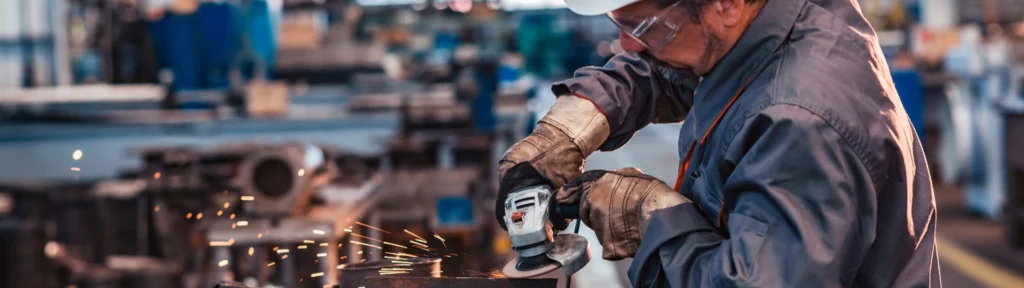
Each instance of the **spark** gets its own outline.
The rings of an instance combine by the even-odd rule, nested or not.
[[[217,213],[218,218],[220,216],[222,216],[223,212],[222,210],[218,210]]]
[[[192,213],[190,212],[186,214],[186,219],[191,219],[192,217]]]
[[[154,212],[158,212],[160,211],[160,207],[161,206],[157,205],[155,206],[154,207]]]
[[[364,263],[366,260],[367,259],[362,259],[361,258],[360,263]]]
[[[381,270],[390,271],[411,271],[414,269],[410,268],[381,268]]]
[[[385,254],[394,255],[402,257],[417,258],[419,258],[419,256],[411,254],[400,252],[384,252]]]
[[[398,260],[402,260],[404,259],[396,256],[384,256],[383,258],[387,259]]]
[[[347,258],[347,256],[343,256],[339,258],[339,260],[343,260]]]
[[[248,255],[250,256],[254,255],[254,247],[250,247],[248,251]]]
[[[362,255],[363,253],[363,251],[358,251],[357,254]]]
[[[322,243],[318,246],[323,247],[327,247],[328,245],[328,243]]]
[[[213,247],[218,247],[231,246],[233,245],[233,241],[212,241],[208,244]]]
[[[420,239],[414,239],[409,241],[411,241],[411,242],[424,244],[425,245],[427,244],[426,240]]]
[[[343,243],[339,243],[338,246],[339,248],[343,246]]]
[[[258,233],[257,237],[258,239],[262,239],[263,235],[262,233]]]
[[[223,205],[224,210],[225,209],[228,209],[230,207],[230,203],[229,202],[225,202]]]
[[[416,234],[406,229],[403,229],[406,233],[411,235],[421,240],[423,240],[423,238]],[[425,240],[424,241],[425,243]]]
[[[322,258],[327,256],[327,253],[319,253],[315,255],[319,258]]]
[[[313,233],[319,235],[325,235],[325,232],[321,230],[313,230]]]
[[[408,271],[381,271],[379,275],[383,276],[388,275],[406,274],[411,273]]]
[[[347,229],[343,229],[343,231],[348,232],[352,233],[351,232],[353,231],[349,228],[345,228]]]
[[[410,241],[414,246],[418,247],[429,248],[429,246],[425,244],[420,243],[418,242]]]
[[[351,233],[352,236],[358,237],[375,241],[380,242],[384,242],[384,241],[377,239],[369,237],[356,233]]]
[[[232,229],[236,229],[237,228],[237,224],[233,223],[232,224]]]
[[[71,166],[70,171],[74,171],[76,172],[80,171],[80,168],[78,167],[72,167]]]
[[[202,219],[203,215],[203,213],[198,213],[196,216],[196,218],[197,220]]]
[[[218,266],[223,267],[228,265],[229,263],[229,261],[227,260],[221,260],[218,264]]]
[[[290,252],[290,250],[288,249],[276,249],[275,251],[279,254],[285,254]]]
[[[240,199],[242,201],[254,201],[255,196],[241,196]]]
[[[239,226],[248,226],[248,221],[238,221],[236,224]]]
[[[404,261],[394,260],[390,262],[400,264],[405,264],[412,265],[413,263],[408,261]]]
[[[276,246],[272,248],[273,251],[277,251],[280,249],[278,248],[280,247]]]
[[[305,170],[304,169],[300,169],[297,171],[297,175],[300,177],[301,177],[305,174]]]
[[[373,247],[378,249],[382,249],[382,247],[375,245],[364,243],[352,240],[351,240],[348,242],[355,244],[363,245],[364,246]]]
[[[426,248],[421,247],[419,246],[415,246],[415,247],[425,251],[429,252],[431,251]]]
[[[407,247],[405,246],[392,243],[384,241],[382,241],[382,243],[388,245],[404,249],[407,249]]]
[[[287,259],[288,257],[287,253],[286,255],[283,255],[281,259]]]
[[[233,219],[235,218],[235,214],[233,212],[231,215],[230,213],[229,219]]]
[[[436,233],[435,232],[433,236],[442,242],[442,244],[444,247],[447,252],[448,250],[448,249],[446,245],[446,240]]]
[[[316,242],[312,240],[303,240],[303,243],[312,244]]]
[[[336,268],[340,270],[341,269],[345,269],[343,268],[347,265],[345,264],[341,264],[336,267]]]
[[[153,176],[154,179],[160,179],[161,177],[161,173],[159,172],[155,172]]]
[[[315,273],[312,273],[310,277],[314,277],[312,278],[323,276],[324,274],[324,272],[319,272]]]
[[[274,262],[271,262],[267,264],[268,267],[273,266],[277,263]]]
[[[388,234],[392,234],[388,231],[383,230],[379,228],[367,224],[357,221],[355,221],[356,224],[362,226]]]
[[[82,158],[83,154],[82,150],[75,150],[72,156],[73,160],[79,160]]]
[[[299,245],[297,248],[301,250],[303,249],[307,249],[307,246],[305,245]]]

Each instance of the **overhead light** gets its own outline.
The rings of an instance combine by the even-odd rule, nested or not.
[[[449,3],[449,7],[454,11],[462,13],[466,13],[470,11],[472,8],[473,3],[472,0],[451,0]]]
[[[447,6],[448,8],[448,0],[435,0],[433,3],[433,7],[437,10],[444,10]]]

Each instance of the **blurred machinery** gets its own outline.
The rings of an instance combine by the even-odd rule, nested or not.
[[[984,30],[979,26],[969,26],[961,31],[960,44],[948,52],[945,62],[945,68],[957,76],[957,80],[948,85],[941,101],[940,142],[938,156],[940,179],[947,184],[964,184],[965,201],[968,211],[986,218],[1000,221],[1007,227],[1005,237],[1015,247],[1024,247],[1024,215],[1018,213],[1024,205],[1024,188],[1018,180],[1022,166],[1021,153],[1016,148],[1023,144],[1019,138],[1020,116],[1024,111],[1024,96],[1021,89],[1024,82],[1024,70],[1020,57],[1013,47],[1021,40],[1006,33],[997,25],[991,25]]]
[[[2,188],[6,208],[0,216],[4,245],[2,270],[5,287],[64,287],[71,284],[80,287],[210,287],[219,281],[240,279],[298,287],[299,274],[311,271],[336,271],[338,260],[338,247],[341,219],[360,219],[367,210],[354,207],[374,205],[367,199],[380,180],[374,176],[377,159],[328,153],[316,146],[298,143],[248,144],[208,149],[169,148],[147,149],[141,153],[145,163],[140,169],[126,172],[121,179],[61,185],[47,184],[5,184]],[[287,255],[288,247],[296,247],[313,240],[326,254],[335,255],[317,264],[284,260],[304,257],[299,251]],[[336,277],[325,277],[316,287],[333,282]]]

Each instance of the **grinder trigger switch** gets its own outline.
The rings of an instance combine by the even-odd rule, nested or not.
[[[525,214],[521,211],[516,211],[511,215],[511,219],[513,223],[520,223],[522,222],[523,214]]]

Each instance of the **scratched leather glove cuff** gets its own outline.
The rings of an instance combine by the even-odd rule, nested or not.
[[[581,208],[581,220],[594,230],[603,249],[602,258],[610,260],[618,260],[634,256],[639,246],[654,211],[690,202],[689,200],[658,179],[644,174],[636,168],[625,168],[615,171],[596,170],[584,173],[563,187],[556,195],[556,200],[560,205],[579,204]]]
[[[495,216],[504,229],[504,210],[502,209],[504,200],[510,192],[523,188],[540,184],[546,184],[556,189],[581,173],[584,165],[585,158],[595,151],[610,135],[610,127],[606,118],[592,102],[584,98],[568,95],[559,97],[546,116],[542,118],[530,136],[512,146],[499,162],[499,191],[496,205]],[[564,230],[564,223],[555,223],[556,229]],[[509,173],[514,170],[519,172]]]
[[[529,162],[557,188],[581,173],[584,159],[599,148],[610,135],[609,122],[594,103],[586,99],[570,95],[558,97],[548,114],[540,120],[533,133],[510,148],[499,162],[499,175],[503,177],[508,169],[520,163]]]

